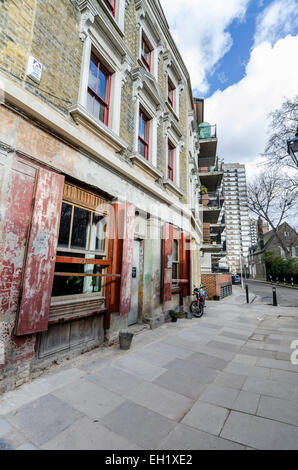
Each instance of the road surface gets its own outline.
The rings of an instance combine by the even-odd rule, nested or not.
[[[249,290],[250,294],[255,294],[260,296],[260,301],[265,304],[272,304],[273,299],[272,292],[272,285],[263,283],[258,281],[246,280],[249,286]],[[294,307],[298,308],[298,290],[286,287],[279,286],[275,286],[277,290],[277,299],[278,305],[286,307]]]

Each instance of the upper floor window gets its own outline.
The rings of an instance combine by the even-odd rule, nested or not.
[[[179,279],[180,271],[180,260],[179,258],[180,244],[178,239],[173,239],[173,253],[172,270],[172,274],[173,284],[174,288],[176,285],[175,281]]]
[[[171,179],[169,180],[174,181],[174,152],[175,150],[173,146],[169,141],[168,144],[168,179]]]
[[[151,69],[151,54],[152,50],[149,45],[143,34],[142,38],[141,49],[141,57],[144,64],[150,73]]]
[[[150,120],[146,114],[144,113],[142,109],[140,109],[139,116],[139,123],[138,144],[138,153],[139,153],[147,160],[149,160],[149,146],[150,124]]]
[[[173,109],[174,107],[174,92],[175,88],[173,84],[169,78],[168,80],[168,102]]]
[[[111,73],[107,69],[95,55],[96,54],[91,53],[89,72],[88,86],[87,107],[88,111],[105,124],[108,125],[109,111],[110,94],[111,82]]]
[[[110,10],[113,16],[115,16],[115,10],[116,4],[116,0],[104,0],[106,4]]]

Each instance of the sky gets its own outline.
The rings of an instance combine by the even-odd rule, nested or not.
[[[285,98],[292,98],[298,94],[298,0],[160,0],[168,21],[171,32],[190,74],[194,96],[205,98],[205,121],[217,125],[218,137],[218,154],[226,163],[233,162],[245,163],[248,179],[252,179],[255,174],[262,169],[262,155],[269,136],[270,112],[280,107]]]

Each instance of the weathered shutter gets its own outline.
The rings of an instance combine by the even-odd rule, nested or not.
[[[121,206],[119,213],[121,226],[120,234],[121,236],[121,231],[123,237],[122,252],[121,285],[120,286],[120,300],[119,311],[120,315],[128,314],[130,312],[131,304],[132,276],[133,249],[134,233],[135,206],[131,203],[128,202]]]
[[[162,242],[163,246],[163,271],[162,276],[163,280],[162,287],[162,298],[163,302],[171,300],[172,296],[172,272],[173,250],[173,225],[165,222],[163,230],[163,238]]]
[[[191,273],[191,235],[187,233],[183,232],[181,235],[181,278],[189,282],[182,285],[183,297],[191,295],[192,284]]]
[[[42,168],[38,172],[32,218],[23,278],[22,292],[16,328],[16,335],[24,335],[44,331],[48,329],[48,320],[54,273],[57,243],[59,232],[60,217],[63,192],[64,176],[55,173]]]

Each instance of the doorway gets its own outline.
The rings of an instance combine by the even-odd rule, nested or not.
[[[143,265],[142,246],[143,243],[142,240],[134,240],[133,254],[132,275],[131,305],[131,309],[128,318],[128,326],[138,323],[141,301],[140,297],[141,289]]]

